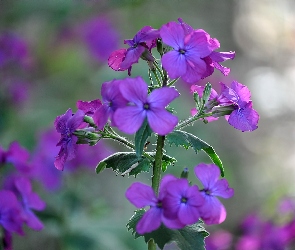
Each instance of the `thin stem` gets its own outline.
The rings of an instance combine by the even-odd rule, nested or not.
[[[153,239],[151,238],[148,242],[148,250],[156,250],[156,245]]]
[[[155,161],[153,167],[152,186],[156,194],[158,193],[160,180],[161,178],[162,164],[163,150],[165,138],[165,136],[162,136],[158,135],[156,149]]]
[[[211,112],[212,113],[200,114],[196,115],[187,119],[188,120],[185,120],[177,125],[175,128],[177,130],[178,130],[185,127],[194,122],[202,118],[203,118],[207,117],[212,116],[213,113]]]

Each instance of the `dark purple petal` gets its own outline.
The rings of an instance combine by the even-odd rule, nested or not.
[[[116,110],[113,116],[114,121],[119,130],[120,130],[128,134],[132,134],[138,131],[146,117],[146,111],[144,111],[142,107],[140,108],[136,106],[129,106],[124,108],[120,108]]]
[[[30,172],[31,170],[31,168],[28,162],[30,155],[28,151],[24,148],[16,141],[15,141],[11,143],[7,152],[6,153],[6,162],[14,164],[14,165],[18,170],[19,171],[25,174]]]
[[[158,38],[160,35],[160,31],[156,29],[154,29],[150,26],[145,26],[134,36],[133,41],[138,44],[138,43],[143,42],[149,42],[153,40]]]
[[[194,169],[194,171],[198,179],[200,180],[204,187],[204,189],[209,189],[213,188],[220,176],[220,170],[216,165],[212,164],[199,163]]]
[[[135,182],[128,188],[125,194],[126,198],[135,206],[138,208],[143,208],[147,206],[156,206],[157,204],[157,199],[153,190],[151,187],[145,184],[139,182]]]
[[[77,111],[73,116],[68,119],[67,123],[67,127],[69,130],[69,132],[73,133],[83,122],[84,121],[84,117],[85,113],[81,110],[77,110]]]
[[[164,108],[171,102],[180,95],[178,91],[173,88],[165,87],[157,89],[156,89],[152,91],[147,100],[150,106],[150,109],[153,110],[156,108]]]
[[[33,229],[34,230],[39,231],[43,229],[44,227],[43,223],[39,220],[39,219],[31,210],[27,210],[26,213],[26,222],[27,226]]]
[[[162,64],[171,79],[175,79],[181,76],[185,73],[187,69],[186,58],[184,54],[182,54],[175,50],[171,51],[170,51],[164,54],[162,58]]]
[[[226,211],[222,203],[215,197],[210,195],[206,195],[203,191],[202,193],[205,199],[204,205],[199,209],[200,215],[205,224],[209,225],[214,224],[219,224],[223,222],[225,220],[226,216]]]
[[[229,187],[229,184],[227,180],[225,179],[220,179],[215,183],[213,188],[210,190],[211,192],[210,194],[215,196],[219,196],[223,198],[231,198],[234,194],[234,189]]]
[[[148,233],[153,231],[160,227],[161,223],[162,211],[162,209],[157,207],[151,207],[143,216],[138,223],[137,222],[136,229],[137,233],[142,234]]]
[[[78,109],[82,110],[85,114],[90,115],[92,115],[97,109],[101,107],[102,104],[100,100],[98,99],[90,101],[80,101],[82,100],[77,101],[76,105]]]
[[[160,135],[166,135],[173,131],[174,127],[176,126],[178,122],[178,118],[174,115],[164,109],[156,109],[147,112],[147,116],[148,122],[152,130],[156,133]]]
[[[184,31],[181,25],[175,22],[169,22],[161,27],[160,31],[160,35],[164,43],[172,47],[176,50],[181,49],[183,49],[184,45],[185,32]]]
[[[184,225],[189,225],[195,223],[199,220],[200,216],[198,210],[198,208],[194,206],[190,206],[189,204],[184,204],[184,203],[180,205],[179,211],[178,213],[178,217],[181,223],[186,224]]]
[[[259,115],[256,110],[252,109],[252,102],[249,102],[242,108],[233,111],[230,115],[228,120],[229,124],[233,126],[235,128],[242,131],[242,132],[247,131],[252,131],[258,128]]]
[[[54,122],[55,127],[57,131],[57,132],[62,134],[65,133],[67,126],[67,122],[72,116],[72,110],[70,109],[68,109],[65,114],[61,115],[57,117],[56,118]]]
[[[68,157],[68,153],[67,150],[66,145],[62,145],[59,152],[57,157],[56,158],[54,162],[55,167],[59,170],[63,171],[64,167],[64,165]]]
[[[4,190],[0,190],[0,225],[5,229],[10,232],[15,232],[21,235],[25,234],[24,233],[22,229],[22,225],[24,221],[24,217],[23,219],[22,214],[21,208],[16,196],[12,191]]]
[[[168,228],[173,229],[180,229],[186,226],[186,224],[183,224],[178,218],[174,219],[169,219],[165,217],[162,214],[162,221],[164,225]]]
[[[96,125],[97,125],[98,129],[102,130],[107,122],[110,114],[111,112],[110,107],[109,109],[106,105],[102,105],[98,110],[96,110],[93,116],[93,120]]]
[[[125,57],[120,66],[121,68],[126,69],[130,68],[134,63],[138,63],[138,61],[140,57],[145,50],[146,48],[144,46],[138,45],[138,46],[134,48],[132,47],[127,49],[127,51],[125,55]]]
[[[114,70],[119,71],[123,71],[129,69],[127,68],[123,68],[121,65],[125,58],[127,51],[127,49],[120,49],[111,53],[108,59],[108,63],[109,67],[110,67]]]
[[[187,35],[194,31],[194,30],[191,26],[184,22],[183,22],[182,18],[178,18],[178,20],[180,24],[184,31],[184,34]]]
[[[226,76],[230,73],[230,69],[226,67],[223,66],[217,62],[212,62],[212,65],[224,75]]]

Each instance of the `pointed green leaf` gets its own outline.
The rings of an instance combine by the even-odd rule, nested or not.
[[[212,162],[218,166],[220,168],[221,176],[224,177],[224,170],[223,165],[219,157],[216,153],[212,146],[211,146],[199,138],[194,135],[184,131],[176,130],[166,136],[166,140],[170,145],[174,144],[177,146],[181,146],[187,149],[191,146],[197,154],[200,150],[202,150],[211,158]]]
[[[139,235],[136,231],[136,226],[138,222],[142,217],[145,212],[144,208],[136,211],[127,224],[127,228],[134,236],[136,238],[143,236],[147,243],[152,237],[159,248],[163,249],[165,245],[170,243],[175,242],[181,250],[205,250],[204,242],[204,238],[208,236],[208,232],[202,227],[200,222],[190,225],[178,230],[174,230],[167,228],[162,224],[158,229],[152,232],[143,235]]]
[[[142,125],[140,129],[136,132],[135,137],[135,148],[137,157],[141,157],[143,150],[145,143],[146,145],[147,138],[151,135],[152,131],[148,123],[146,118]]]

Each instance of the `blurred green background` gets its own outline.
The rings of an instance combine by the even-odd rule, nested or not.
[[[270,0],[257,1],[253,0],[195,0],[191,1],[181,0],[50,0],[46,1],[28,0],[9,1],[0,0],[0,32],[11,31],[23,39],[28,47],[29,67],[24,72],[14,71],[15,76],[20,78],[27,83],[28,98],[19,105],[2,101],[0,116],[0,144],[6,149],[12,140],[17,140],[25,147],[33,151],[38,141],[38,134],[52,125],[55,118],[71,107],[75,112],[77,100],[92,100],[100,97],[100,87],[103,82],[127,76],[127,72],[115,72],[108,67],[106,58],[95,56],[83,37],[86,23],[95,19],[106,20],[110,28],[116,33],[112,42],[113,49],[124,48],[123,39],[130,39],[144,26],[149,25],[155,28],[180,17],[194,28],[202,28],[221,42],[221,51],[236,51],[236,59],[222,64],[232,69],[230,75],[225,78],[217,71],[209,78],[213,85],[221,81],[228,84],[234,79],[249,87],[252,94],[253,106],[260,113],[259,129],[250,133],[237,131],[223,119],[206,125],[200,122],[187,129],[214,147],[224,164],[227,178],[230,184],[235,190],[235,196],[231,199],[222,201],[225,205],[228,213],[226,221],[222,225],[206,227],[209,231],[218,228],[234,231],[244,215],[255,209],[261,209],[267,215],[273,213],[277,199],[285,195],[294,196],[295,158],[295,56],[295,2],[291,0],[274,1]],[[146,249],[143,239],[134,240],[124,226],[133,213],[134,208],[124,197],[125,190],[135,179],[117,176],[109,169],[97,176],[94,169],[79,169],[75,173],[65,174],[62,189],[54,192],[46,192],[36,184],[36,189],[48,206],[59,212],[64,221],[60,223],[56,217],[40,215],[45,225],[45,229],[39,233],[27,229],[25,237],[14,236],[15,249],[29,250],[50,249],[116,249],[125,250]],[[167,171],[179,175],[184,166],[191,170],[200,162],[210,162],[204,153],[197,155],[192,151],[176,148],[167,148],[167,153],[172,155],[179,161]],[[186,86],[178,85],[183,97],[174,104],[180,118],[186,118],[194,104]],[[132,76],[141,75],[148,80],[146,63],[141,62],[133,67]],[[149,183],[151,174],[147,173],[137,176],[137,180]],[[103,31],[96,34],[108,46],[108,36]],[[108,146],[118,151],[120,146],[109,142]],[[6,95],[2,91],[1,98]]]

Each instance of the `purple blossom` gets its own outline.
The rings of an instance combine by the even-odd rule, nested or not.
[[[28,53],[28,49],[26,43],[19,37],[15,34],[11,32],[5,32],[0,35],[0,68],[11,64],[18,65],[22,67],[26,67],[27,65]]]
[[[55,167],[59,170],[63,170],[65,162],[74,158],[75,158],[75,153],[76,147],[77,137],[73,135],[73,132],[83,123],[84,113],[83,111],[79,110],[74,114],[73,114],[71,109],[68,109],[66,113],[57,117],[55,120],[54,124],[57,132],[61,134],[61,136],[60,140],[57,144],[57,146],[61,146],[60,150],[56,158],[54,163]]]
[[[241,84],[236,81],[233,81],[230,88],[226,86],[226,85],[222,83],[222,90],[221,94],[234,104],[236,108],[230,115],[226,118],[229,124],[235,128],[242,131],[242,132],[247,131],[252,131],[258,128],[257,123],[258,125],[259,115],[256,110],[252,108],[251,94],[249,90],[246,86]]]
[[[159,37],[159,30],[154,29],[149,26],[145,26],[135,35],[133,39],[124,40],[124,43],[130,46],[128,49],[120,49],[113,52],[110,56],[108,61],[108,65],[113,69],[119,71],[123,71],[128,69],[128,73],[130,74],[131,68],[134,63],[138,63],[139,58],[144,54],[144,58],[149,61],[154,61],[154,60],[150,52],[151,48],[155,45],[153,41]]]
[[[117,31],[112,26],[108,19],[104,17],[94,17],[81,25],[80,29],[80,33],[92,56],[96,59],[100,61],[106,61],[113,50],[117,48],[119,39],[119,35]]]
[[[230,249],[233,239],[233,235],[230,233],[224,230],[219,230],[213,233],[210,233],[209,237],[207,237],[205,238],[205,242],[206,250],[226,250]],[[249,248],[249,249],[253,250],[250,248]]]
[[[21,205],[22,211],[22,218],[24,218],[25,223],[31,228],[35,230],[39,230],[43,229],[43,224],[33,212],[32,209],[35,210],[40,211],[44,209],[45,207],[45,202],[41,200],[38,194],[32,191],[32,187],[30,182],[28,178],[16,176],[10,176],[6,178],[4,185],[5,189],[11,190],[15,194],[19,201]]]
[[[178,220],[171,220],[167,219],[164,215],[162,204],[163,199],[166,193],[166,185],[171,181],[178,179],[171,175],[166,175],[162,180],[160,184],[159,193],[158,198],[151,187],[145,184],[138,182],[133,183],[126,191],[126,197],[132,204],[138,208],[143,208],[149,206],[149,210],[145,213],[138,223],[137,222],[136,229],[137,233],[142,234],[148,233],[155,230],[160,227],[162,222],[166,227],[171,228],[181,228],[185,226]]]
[[[38,136],[39,140],[32,158],[33,174],[33,178],[38,180],[46,189],[51,191],[56,190],[61,187],[62,181],[62,173],[54,167],[54,160],[56,155],[58,155],[59,150],[56,146],[56,141],[60,140],[60,134],[53,128],[44,132]]]
[[[22,229],[22,226],[24,222],[24,218],[22,216],[22,212],[21,207],[18,201],[16,196],[12,191],[6,190],[0,190],[0,224],[6,231],[11,232],[15,232],[21,235],[25,234],[24,233]]]
[[[98,128],[98,129],[102,130],[110,117],[111,123],[111,125],[115,126],[116,125],[113,118],[113,115],[116,110],[117,109],[126,105],[128,102],[123,96],[120,91],[119,87],[122,83],[122,80],[118,80],[114,79],[114,80],[108,82],[104,82],[101,87],[102,105],[94,112],[93,119]]]
[[[173,88],[165,87],[153,90],[148,96],[148,86],[140,76],[135,78],[128,78],[124,79],[119,87],[124,98],[128,100],[130,104],[125,107],[117,109],[114,114],[114,121],[118,128],[122,131],[129,134],[135,133],[141,126],[146,118],[152,130],[160,135],[165,135],[171,132],[177,124],[178,118],[164,108],[180,94]]]
[[[174,79],[180,77],[186,82],[191,84],[195,83],[201,79],[206,70],[206,63],[201,58],[208,56],[212,52],[213,48],[212,49],[209,42],[211,37],[207,33],[202,30],[196,30],[186,35],[186,33],[181,25],[175,22],[169,22],[161,27],[160,32],[161,37],[164,43],[172,47],[174,49],[168,52],[163,55],[162,60],[163,67],[165,68],[170,78]]]
[[[30,174],[31,170],[31,167],[29,163],[28,162],[30,155],[31,154],[16,141],[15,141],[10,144],[9,148],[6,153],[6,163],[10,163],[14,165],[18,171],[22,173],[23,174]]]
[[[226,211],[223,205],[216,196],[224,198],[231,198],[234,194],[234,189],[230,188],[227,179],[219,179],[220,175],[220,170],[215,164],[209,164],[201,163],[195,167],[194,170],[197,177],[200,180],[204,187],[201,191],[202,196],[206,199],[203,205],[199,210],[202,220],[207,224],[220,224],[225,220],[226,216]]]
[[[194,185],[195,186],[190,186],[188,180],[184,178],[181,178],[170,182],[166,186],[166,192],[165,196],[163,200],[164,216],[170,219],[178,219],[182,224],[187,225],[193,224],[197,222],[200,217],[198,209],[204,204],[204,197],[200,194],[198,186]]]

